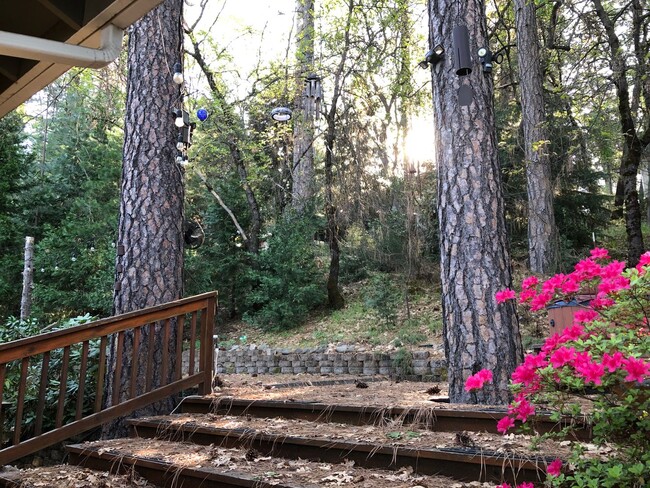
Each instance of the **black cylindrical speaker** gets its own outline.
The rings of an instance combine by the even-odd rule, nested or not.
[[[453,43],[455,63],[456,73],[459,76],[464,76],[468,75],[472,72],[471,63],[471,58],[469,40],[469,33],[467,27],[462,25],[460,25],[453,28]]]

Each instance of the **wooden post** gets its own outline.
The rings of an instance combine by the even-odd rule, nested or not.
[[[23,321],[29,317],[31,312],[32,293],[33,283],[33,266],[34,244],[34,237],[27,236],[25,239],[24,258],[23,285],[21,300],[20,320]]]

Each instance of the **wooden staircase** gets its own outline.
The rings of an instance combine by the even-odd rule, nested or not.
[[[495,424],[506,412],[497,409],[463,410],[445,408],[369,407],[305,401],[290,401],[207,396],[187,397],[173,415],[130,419],[132,438],[101,441],[67,446],[70,464],[116,473],[136,473],[160,487],[215,487],[286,488],[329,486],[348,486],[374,488],[411,488],[490,487],[505,481],[512,484],[543,479],[550,458],[492,448],[489,442],[499,436],[493,432]],[[542,418],[537,426],[541,429],[553,430],[562,426]]]

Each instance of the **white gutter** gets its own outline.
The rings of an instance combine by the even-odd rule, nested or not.
[[[111,24],[109,24],[101,30],[101,42],[99,48],[91,48],[80,46],[18,34],[0,31],[0,55],[43,61],[47,61],[72,66],[99,68],[103,67],[115,60],[118,56],[122,47],[123,30]]]

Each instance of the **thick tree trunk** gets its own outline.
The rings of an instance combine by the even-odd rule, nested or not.
[[[515,0],[515,12],[517,35],[517,51],[521,89],[522,121],[524,135],[528,200],[528,231],[529,265],[532,272],[546,274],[551,274],[557,271],[559,259],[559,249],[558,234],[554,216],[551,164],[548,152],[549,138],[547,128],[543,92],[540,51],[537,34],[536,5],[529,0]]]
[[[180,87],[172,81],[171,67],[182,59],[181,28],[182,0],[167,0],[134,25],[129,36],[128,57],[128,76],[120,215],[117,251],[116,289],[114,299],[114,314],[120,314],[179,299],[183,294],[183,208],[184,194],[182,170],[175,161],[177,132],[171,110],[181,105]],[[133,335],[128,335],[124,340],[123,363],[119,396],[121,400],[128,398],[132,368],[139,368],[137,393],[143,393],[145,386],[145,374],[144,363],[148,355],[148,333],[155,333],[153,387],[172,379],[176,354],[174,337],[166,344],[162,344],[161,326],[157,324],[154,331],[144,328],[141,338],[137,364],[132,364]],[[137,415],[146,414],[169,413],[174,404],[171,399],[138,411]],[[115,436],[125,433],[120,421],[104,426],[103,436]],[[169,348],[168,379],[161,378],[162,348]],[[110,344],[108,378],[112,377],[116,352],[116,337]],[[111,405],[112,387],[108,385],[105,406]]]
[[[430,46],[442,43],[445,50],[444,59],[432,69],[434,117],[434,137],[437,142],[436,155],[438,170],[438,213],[439,217],[444,339],[448,368],[450,402],[502,404],[510,400],[508,384],[512,372],[522,357],[521,339],[514,304],[496,304],[494,293],[511,285],[510,258],[507,243],[500,170],[497,158],[497,145],[493,106],[493,87],[491,77],[483,73],[479,64],[474,62],[471,75],[460,77],[456,73],[452,32],[456,25],[466,25],[469,31],[471,53],[476,53],[478,47],[487,45],[484,3],[480,0],[429,0]],[[493,370],[494,382],[477,393],[467,393],[464,388],[466,378],[482,369]],[[474,98],[468,106],[459,105],[459,89],[461,85],[471,86]]]
[[[314,197],[314,130],[313,121],[306,109],[306,98],[303,94],[304,79],[313,71],[314,55],[314,0],[296,0],[297,30],[296,34],[297,46],[296,54],[297,58],[297,91],[294,109],[294,138],[292,176],[292,205],[295,210],[302,211],[306,203]]]
[[[644,147],[641,139],[648,137],[647,131],[643,136],[639,136],[630,99],[630,92],[627,77],[628,68],[615,23],[608,15],[600,0],[593,0],[596,13],[605,31],[610,53],[610,64],[612,72],[612,79],[615,85],[618,102],[619,117],[623,139],[623,147],[620,170],[620,180],[617,189],[617,204],[622,187],[628,251],[627,262],[628,266],[636,266],[641,255],[645,251],[641,227],[642,217],[637,188],[637,177]],[[635,9],[641,9],[639,4],[632,2]],[[635,21],[635,28],[640,28]]]

